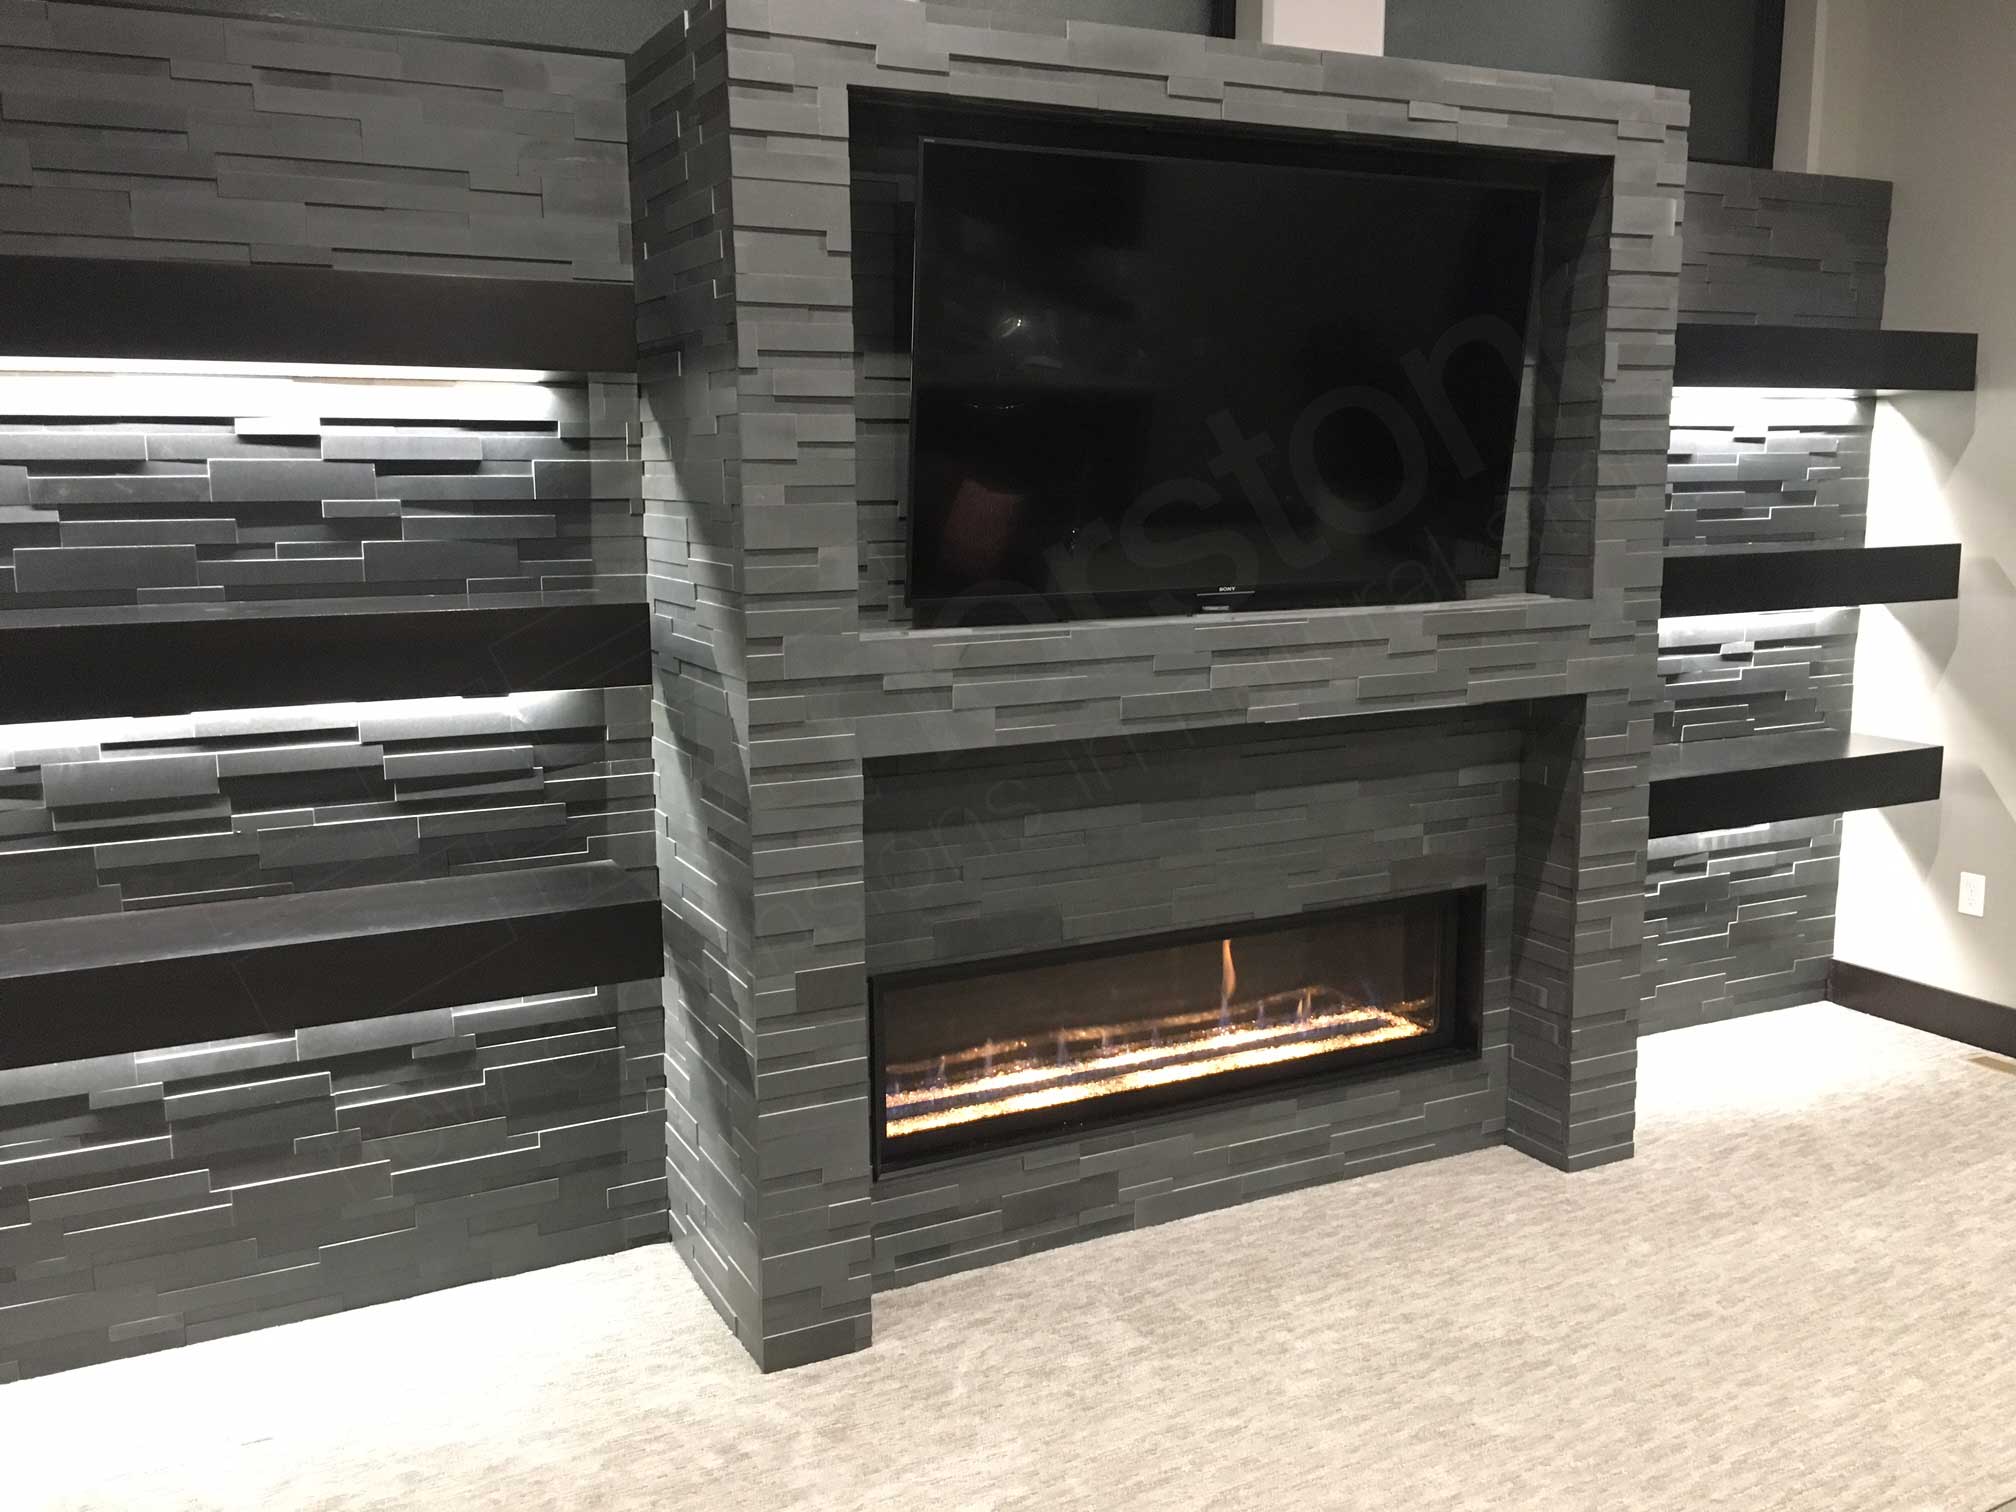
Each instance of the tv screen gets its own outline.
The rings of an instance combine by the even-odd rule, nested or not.
[[[909,593],[919,623],[973,623],[1334,603],[1421,602],[1463,598],[1465,582],[1498,575],[1517,422],[1541,203],[1537,189],[1454,179],[1241,161],[1050,150],[931,139],[922,142],[913,317]]]

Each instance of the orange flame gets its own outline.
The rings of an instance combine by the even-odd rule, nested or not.
[[[1221,982],[1221,1008],[1229,1005],[1237,986],[1237,977],[1231,941],[1227,938],[1222,941]]]
[[[1311,1012],[1306,991],[1276,995],[1282,1007],[1293,999],[1299,1010],[1270,1024],[1220,1025],[1216,1015],[1176,1015],[1161,1023],[1191,1026],[1153,1044],[1108,1048],[1068,1061],[1028,1058],[1005,1065],[990,1059],[983,1071],[968,1065],[948,1083],[942,1076],[935,1085],[885,1093],[886,1135],[894,1137],[1102,1098],[1122,1092],[1170,1085],[1236,1070],[1282,1065],[1341,1051],[1424,1036],[1432,1032],[1431,1024],[1408,1014],[1428,1014],[1429,1003],[1408,1001],[1388,1010],[1350,1003],[1331,993],[1334,1006]]]

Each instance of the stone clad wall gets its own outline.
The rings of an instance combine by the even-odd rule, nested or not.
[[[864,1346],[875,1288],[1298,1184],[1502,1140],[1569,1170],[1630,1154],[1637,1032],[1811,997],[1831,927],[1836,821],[1657,842],[1643,865],[1648,752],[1662,738],[1736,738],[1841,716],[1854,618],[1655,631],[1661,553],[1780,541],[1859,542],[1869,429],[1861,415],[1669,426],[1673,319],[1877,324],[1888,187],[1685,163],[1685,102],[1654,89],[1238,44],[899,0],[695,0],[629,64],[466,44],[28,0],[0,0],[0,253],[284,262],[387,271],[624,282],[635,235],[644,407],[621,374],[558,387],[555,413],[508,425],[446,405],[314,417],[230,405],[169,417],[102,407],[0,422],[0,604],[14,613],[261,598],[616,594],[650,596],[658,674],[648,713],[656,813],[639,812],[645,695],[553,693],[540,714],[468,710],[435,728],[305,707],[220,736],[216,786],[124,806],[104,768],[171,752],[159,730],[41,750],[0,728],[0,920],[595,855],[659,868],[666,907],[666,1015],[652,982],[0,1076],[0,1378],[181,1342],[671,1234],[711,1299],[766,1368]],[[1532,518],[1508,551],[1509,597],[1470,605],[919,634],[893,618],[896,422],[907,410],[907,373],[855,318],[857,276],[886,262],[888,231],[858,191],[850,117],[859,90],[1539,151],[1585,165],[1553,186],[1546,325],[1529,395]],[[1422,728],[1492,747],[1477,772],[1419,764],[1419,782],[1379,797],[1420,820],[1398,858],[1359,849],[1348,875],[1481,875],[1515,901],[1493,961],[1485,1061],[984,1161],[957,1178],[875,1181],[867,1153],[867,972],[1017,935],[1025,912],[978,888],[922,936],[875,900],[918,784],[1003,762],[1034,770],[1127,747],[1115,784],[1223,742],[1331,752],[1342,769]],[[1449,829],[1427,813],[1458,798],[1484,805]]]
[[[6,825],[0,840],[0,924],[432,878],[525,867],[607,860],[647,874],[655,861],[647,694],[642,688],[322,705],[209,714],[0,726],[0,798]]]
[[[1650,1032],[1814,1001],[1826,992],[1839,868],[1840,820],[1827,818],[1653,842],[1649,866],[1644,1028]],[[1866,538],[1875,401],[1847,396],[1777,396],[1699,389],[1675,395],[1666,533],[1669,550],[1701,553],[1787,546],[1860,547]],[[1697,164],[1689,170],[1681,312],[1688,321],[1874,328],[1881,324],[1891,199],[1888,183]],[[1704,617],[1664,622],[1660,629],[1661,670],[1668,694],[1659,719],[1659,740],[1759,740],[1806,729],[1848,730],[1859,610],[1847,609]]]
[[[662,1141],[663,1028],[657,980],[389,1017],[360,1000],[358,1022],[0,1072],[0,1380],[143,1352],[625,1247],[666,1233]],[[0,727],[0,930],[15,920],[199,906],[210,901],[606,859],[643,871],[654,863],[645,690],[618,689]]]
[[[662,989],[656,979],[401,1015],[360,999],[355,1021],[216,1044],[177,1045],[83,1062],[0,1071],[0,1382],[644,1243],[667,1234]],[[79,617],[147,632],[150,613],[197,613],[242,624],[245,636],[284,636],[283,609],[430,609],[639,599],[643,590],[636,384],[627,372],[496,383],[463,376],[10,370],[0,373],[0,632]],[[627,283],[631,277],[623,70],[616,60],[104,6],[0,0],[0,255],[298,264],[389,272]],[[655,865],[648,691],[543,689],[497,698],[327,704],[306,684],[293,707],[30,726],[0,722],[0,927],[65,915],[200,908],[224,899],[608,859],[640,873]]]
[[[301,264],[346,269],[621,282],[631,278],[622,66],[620,61],[455,41],[41,0],[0,0],[0,253]]]
[[[54,609],[145,610],[158,605],[331,602],[365,610],[378,600],[563,604],[589,595],[635,601],[644,591],[637,467],[630,441],[637,423],[636,381],[628,374],[545,384],[374,382],[191,375],[0,373],[0,613]]]
[[[1629,1155],[1644,902],[1647,761],[1659,699],[1655,638],[1685,139],[1685,101],[1653,89],[1279,49],[886,0],[699,0],[632,63],[632,126],[647,434],[646,502],[665,745],[660,767],[669,908],[673,1225],[699,1277],[758,1362],[773,1369],[865,1345],[880,1235],[903,1223],[868,1168],[867,1041],[866,763],[1265,723],[1561,699],[1567,708],[1530,729],[1523,757],[1505,1046],[1461,1123],[1570,1170]],[[872,628],[863,616],[849,112],[860,89],[1545,151],[1564,157],[1546,243],[1549,347],[1539,353],[1530,593],[1469,604],[967,631]],[[1087,1178],[1085,1149],[1043,1150],[1058,1188]]]
[[[870,974],[1255,919],[1407,894],[1480,886],[1487,890],[1481,1012],[1484,1059],[1357,1083],[1296,1089],[1222,1108],[1180,1110],[1045,1144],[882,1178],[875,1189],[874,1284],[896,1286],[1303,1186],[1500,1142],[1528,710],[1509,704],[1455,714],[1287,723],[1256,730],[1194,731],[867,763],[865,870]]]
[[[0,1381],[152,1351],[611,1251],[664,1236],[666,1221],[659,1123],[662,1041],[658,982],[648,981],[0,1073]]]
[[[1886,182],[1697,162],[1689,165],[1681,304],[1685,319],[1721,323],[1879,328],[1883,309],[1893,188]]]

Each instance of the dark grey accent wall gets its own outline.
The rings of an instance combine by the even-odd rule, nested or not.
[[[1648,859],[1644,1030],[1652,1032],[1809,1002],[1823,995],[1833,936],[1840,844],[1838,818],[1654,840]],[[1874,402],[1850,397],[1779,398],[1697,388],[1676,394],[1669,454],[1668,550],[1700,554],[1797,545],[1860,547],[1866,539]],[[1873,328],[1881,324],[1891,191],[1885,183],[1697,164],[1690,165],[1683,239],[1682,318],[1691,321]],[[1784,734],[1849,729],[1858,610],[1836,609],[1672,619],[1660,626],[1660,668],[1666,694],[1657,725],[1658,741],[1769,740]]]
[[[1755,203],[1712,176],[1729,248],[1674,235],[1685,150],[1679,102],[1646,90],[1291,54],[875,0],[836,11],[808,0],[703,0],[638,58],[630,79],[646,372],[644,538],[660,669],[652,715],[671,999],[660,1056],[652,984],[401,1028],[412,1040],[336,1037],[17,1073],[0,1091],[1,1377],[281,1320],[672,1232],[707,1291],[765,1366],[792,1364],[867,1342],[870,1291],[896,1270],[1000,1255],[1494,1136],[1571,1169],[1629,1154],[1641,934],[1652,935],[1646,1026],[1813,996],[1800,973],[1831,896],[1826,834],[1673,841],[1642,875],[1647,741],[1670,704],[1654,671],[1658,554],[1681,511],[1658,514],[1674,304],[1707,318],[1869,323],[1871,191],[1763,175]],[[871,471],[872,396],[898,394],[900,376],[855,369],[847,91],[863,86],[1581,153],[1616,174],[1615,188],[1563,185],[1550,234],[1559,343],[1537,366],[1557,405],[1534,416],[1535,509],[1526,587],[1502,604],[977,635],[878,628],[855,502]],[[888,760],[1202,732],[1463,705],[1507,707],[1540,696],[1571,704],[1524,730],[1503,1082],[1395,1078],[1345,1106],[1279,1105],[1156,1142],[1058,1146],[918,1210],[976,1219],[970,1235],[895,1240],[919,1228],[870,1183],[866,1159],[867,782]],[[398,229],[427,214],[451,240],[502,193],[572,223],[545,171],[487,190],[474,160],[406,162],[347,144],[387,140],[378,104],[321,120],[345,155],[301,155],[288,114],[258,106],[260,76],[320,69],[325,93],[505,110],[492,49],[415,53],[469,79],[350,73],[383,39],[253,25],[281,50],[252,61],[176,55],[219,32],[128,12],[119,54],[55,36],[110,13],[17,0],[0,19],[73,56],[78,120],[17,119],[0,78],[0,189],[1,249],[130,256],[295,257],[432,271],[525,273],[510,242],[463,254]],[[219,792],[151,795],[138,808],[44,803],[44,760],[0,769],[20,829],[0,828],[0,879],[42,849],[65,858],[0,902],[27,910],[162,905],[251,887],[338,885],[424,869],[609,854],[638,866],[636,708],[609,694],[602,772],[569,767],[595,732],[460,724],[382,740],[296,718],[217,745]],[[245,209],[191,143],[211,106],[117,130],[145,159],[38,168],[33,143],[79,139],[103,151],[106,67],[139,79],[254,89],[234,153],[315,182],[259,187],[276,227],[292,228],[330,185],[435,183],[431,211],[404,188],[344,200],[342,235],[282,245],[245,235]],[[0,462],[0,532],[142,518],[127,507],[54,520],[25,492],[46,459]],[[325,428],[282,436],[233,409],[198,427],[234,448],[290,444],[319,466]],[[238,1199],[260,1180],[307,1180],[332,1161],[364,1183],[353,1206],[304,1185]],[[406,1134],[381,1190],[368,1108],[391,1096]],[[203,207],[190,238],[133,221],[136,195]],[[55,763],[90,768],[168,753],[142,735]],[[513,500],[442,499],[408,514],[541,514]],[[485,116],[488,151],[565,145]],[[573,107],[530,111],[605,163]],[[303,851],[247,855],[243,833],[289,828]],[[536,276],[623,277],[572,250]],[[455,570],[420,591],[464,600],[487,572]],[[325,743],[351,791],[289,754]],[[180,469],[144,442],[114,472]],[[324,538],[274,535],[271,557],[327,551]],[[1091,1196],[1124,1173],[1131,1206],[1104,1212]],[[126,613],[142,585],[118,578],[100,607]],[[1684,530],[1730,539],[1697,501]],[[65,420],[73,434],[126,420],[104,412]],[[546,88],[584,65],[548,58]]]
[[[669,0],[138,0],[139,8],[421,34],[522,47],[628,56],[665,25]],[[1016,0],[1016,8],[1028,14],[1073,18],[1202,34],[1208,31],[1210,0]]]
[[[20,1071],[0,1071],[0,1381],[157,1350],[660,1240],[666,1232],[660,984],[648,981]]]
[[[622,67],[614,60],[304,26],[29,0],[7,0],[0,71],[0,252],[84,256],[193,258],[448,274],[615,281],[630,279]]]
[[[1774,147],[1785,0],[1539,0],[1387,0],[1385,42],[1389,56],[1638,82],[1690,91],[1693,107],[1688,134],[1695,158],[1768,167]]]
[[[1654,1032],[1814,1001],[1824,995],[1832,948],[1840,849],[1840,820],[1836,817],[1653,840],[1648,856],[1645,1032]],[[1669,694],[1657,727],[1659,741],[1768,741],[1778,736],[1816,730],[1846,731],[1850,726],[1857,609],[1703,617],[1662,622],[1660,667]]]
[[[1273,918],[1350,902],[1474,885],[1487,888],[1481,1059],[1357,1085],[1295,1090],[1212,1111],[1179,1112],[1043,1147],[880,1179],[874,1195],[873,1274],[880,1289],[1304,1186],[1498,1142],[1502,1138],[1527,712],[1514,706],[1441,715],[1313,721],[1256,731],[1195,731],[866,764],[867,967],[870,973],[1194,927]],[[1628,1082],[1610,1092],[1625,1107]]]
[[[170,906],[603,859],[646,873],[654,864],[649,697],[642,688],[525,694],[502,698],[354,704],[0,728],[0,923]]]
[[[1664,620],[1660,631],[1660,672],[1668,696],[1657,727],[1660,743],[1739,739],[1825,730],[1846,734],[1850,728],[1855,643],[1860,611],[1852,609],[1790,611]]]
[[[361,1001],[359,1023],[0,1073],[0,1379],[148,1351],[619,1248],[665,1235],[661,985],[656,980],[381,1019]],[[605,859],[645,872],[654,864],[647,693],[620,689],[0,728],[0,921],[189,906],[222,899]]]
[[[356,1023],[0,1073],[0,1380],[136,1353],[619,1248],[666,1235],[662,986],[657,979],[383,1018],[381,1002],[358,1001]],[[0,631],[77,616],[146,636],[150,610],[201,611],[259,638],[286,633],[258,610],[340,599],[346,611],[639,599],[642,576],[636,383],[628,373],[515,384],[132,371],[0,374]],[[119,8],[6,0],[0,12],[0,251],[48,256],[294,263],[439,274],[630,282],[623,67],[613,60]],[[639,872],[654,866],[650,695],[642,688],[326,705],[306,682],[286,709],[0,727],[0,930],[25,919],[142,909],[199,912],[218,900],[607,858]]]
[[[1681,308],[1687,321],[1874,329],[1881,327],[1893,189],[1888,182],[1693,163],[1688,176]]]
[[[1834,397],[1812,398],[1753,395],[1743,391],[1684,391],[1676,401],[1668,477],[1672,487],[1667,519],[1667,546],[1679,550],[1805,545],[1859,547],[1866,539],[1875,402],[1867,398]]]
[[[639,333],[648,588],[653,608],[654,718],[661,887],[666,908],[666,1105],[664,1127],[671,1236],[703,1292],[730,1325],[760,1317],[764,1272],[759,1226],[768,1216],[772,1234],[795,1229],[809,1245],[825,1234],[824,1194],[815,1179],[801,1200],[780,1196],[766,1215],[757,1092],[758,988],[744,973],[754,928],[749,698],[743,627],[743,535],[735,425],[741,356],[735,319],[728,157],[726,20],[717,5],[690,10],[630,60],[630,108],[639,271]],[[794,1040],[809,1067],[839,1059],[838,1075],[811,1074],[808,1104],[843,1095],[849,1066],[865,1077],[858,1040],[842,1016],[799,1024]],[[852,565],[831,529],[800,552],[792,578],[845,584]],[[776,335],[811,350],[843,351],[844,322],[827,332],[781,312]],[[827,1272],[794,1289],[802,1326],[823,1323]],[[837,514],[851,473],[838,468],[819,497]],[[839,173],[809,152],[801,166],[808,173]],[[856,797],[843,783],[835,798]]]
[[[1687,836],[1652,840],[1649,853],[1645,1030],[1655,1032],[1816,1001],[1825,996],[1832,957],[1840,855],[1839,816],[1763,825],[1713,836]]]
[[[1514,881],[1525,717],[1515,706],[1438,715],[1297,722],[1250,731],[1211,729],[869,762],[865,772],[867,967],[870,974],[1189,928],[1269,919],[1393,895]],[[1487,997],[1502,1018],[1511,965],[1508,913],[1491,920]]]
[[[0,615],[21,610],[344,599],[351,604],[412,598],[563,603],[587,594],[633,600],[643,593],[635,380],[630,375],[548,386],[251,381],[203,376],[49,377],[0,378],[0,394],[46,418],[0,414]],[[66,387],[108,412],[51,421],[49,409],[69,403]],[[237,413],[231,406],[289,405],[289,413]]]
[[[1576,1170],[1630,1154],[1649,753],[1659,691],[1654,654],[1685,140],[1683,101],[1650,89],[1274,49],[886,0],[699,0],[632,63],[632,110],[646,416],[646,502],[664,725],[659,785],[667,839],[671,1197],[675,1237],[711,1296],[765,1368],[800,1363],[866,1344],[875,1253],[867,1143],[865,763],[881,758],[1565,697],[1576,710],[1528,736],[1516,875],[1503,1139],[1559,1167]],[[1473,604],[975,631],[876,629],[862,612],[849,151],[850,92],[866,88],[1562,153],[1547,245],[1529,593]],[[1082,1149],[1058,1148],[1054,1182],[1087,1180]]]
[[[361,32],[415,33],[462,41],[565,52],[598,53],[618,59],[625,57],[665,23],[666,0],[476,0],[131,0],[131,8],[350,29]]]

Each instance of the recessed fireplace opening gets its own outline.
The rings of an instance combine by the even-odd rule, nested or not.
[[[1470,888],[1244,923],[878,976],[871,983],[877,1173],[1020,1143],[1063,1137],[1118,1120],[1478,1054],[1484,889]]]

